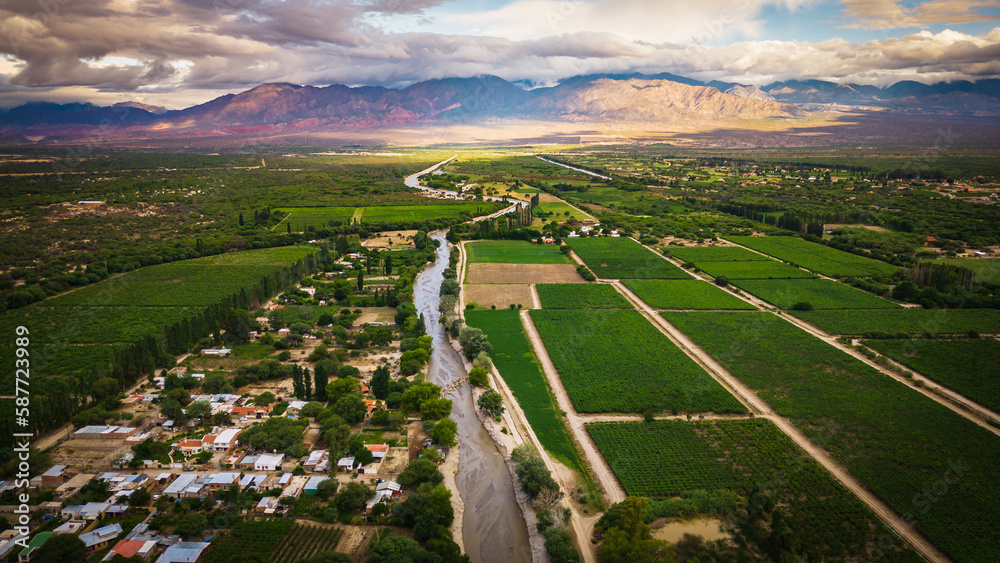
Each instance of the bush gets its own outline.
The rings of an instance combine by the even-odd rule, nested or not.
[[[724,276],[718,276],[715,280],[715,284],[720,287],[724,287],[728,286],[729,282],[729,281],[728,277]]]
[[[813,306],[811,302],[805,301],[799,301],[794,304],[792,308],[793,310],[802,311],[808,311],[813,310]]]
[[[488,377],[488,373],[486,369],[480,368],[473,368],[469,373],[469,383],[475,386],[484,387],[489,386]]]

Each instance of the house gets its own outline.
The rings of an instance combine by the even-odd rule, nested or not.
[[[281,336],[286,336],[290,334],[290,329],[286,328],[282,328],[277,331],[278,335]]]
[[[224,472],[222,473],[218,473],[212,476],[208,484],[210,490],[214,492],[221,489],[225,489],[234,484],[239,482],[240,477],[239,473]]]
[[[208,548],[210,544],[206,542],[179,542],[169,546],[160,557],[155,561],[158,563],[196,563],[201,557],[204,551]]]
[[[233,448],[236,444],[236,438],[240,431],[237,429],[228,429],[223,431],[216,436],[213,444],[215,451],[227,451]]]
[[[199,454],[203,449],[202,440],[196,439],[185,439],[176,444],[175,449],[186,455]]]
[[[254,471],[275,471],[279,469],[285,454],[264,454],[260,456],[254,464]]]
[[[18,563],[27,563],[33,561],[32,556],[35,551],[40,548],[53,536],[53,532],[41,532],[34,537],[28,545],[18,554]]]
[[[401,494],[401,486],[394,481],[380,481],[376,486],[375,495],[366,501],[366,507],[369,510],[376,504],[390,500],[394,500],[399,498]]]
[[[104,200],[80,200],[77,205],[94,206],[99,206],[104,204]]]
[[[164,489],[162,495],[177,498],[181,498],[185,490],[193,485],[198,475],[191,473],[180,475]]]
[[[231,350],[227,348],[222,348],[218,349],[202,349],[201,352],[204,355],[225,356],[229,354]]]
[[[303,490],[307,494],[314,494],[317,492],[319,484],[324,481],[329,480],[329,477],[323,476],[316,476],[310,478],[307,482]]]
[[[62,520],[67,521],[76,520],[80,519],[80,513],[84,506],[85,505],[71,505],[63,508],[60,514]]]
[[[158,542],[153,540],[141,540],[125,539],[114,545],[102,561],[109,561],[116,555],[120,555],[125,558],[128,558],[137,555],[143,559],[148,560],[156,548]]]
[[[279,499],[275,497],[263,497],[257,505],[255,509],[257,513],[272,514],[276,511],[279,503]]]
[[[42,485],[46,487],[57,487],[72,477],[74,473],[67,471],[67,467],[64,465],[55,465],[41,475]]]
[[[79,518],[88,521],[95,521],[105,514],[111,506],[111,503],[105,502],[100,503],[96,502],[90,502],[83,505],[79,512]]]
[[[77,520],[72,520],[62,524],[53,530],[54,534],[70,533],[75,535],[80,533],[86,526],[85,522]]]
[[[342,470],[349,471],[353,469],[355,462],[355,457],[351,456],[347,456],[339,459],[337,465],[338,470]]]
[[[315,450],[310,453],[308,459],[303,463],[303,467],[307,470],[311,470],[315,472],[323,472],[329,470],[329,456],[327,450]]]
[[[79,536],[86,546],[88,552],[98,551],[108,546],[123,530],[120,524],[117,523],[105,526],[98,528],[91,532],[86,533]]]

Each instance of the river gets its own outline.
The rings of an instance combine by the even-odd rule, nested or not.
[[[469,385],[462,385],[448,396],[453,402],[452,418],[457,422],[460,454],[456,483],[465,506],[462,533],[465,549],[471,560],[476,563],[511,562],[530,562],[531,558],[527,528],[514,494],[512,476],[497,448],[476,416]],[[419,312],[423,315],[428,332],[433,338],[433,352],[428,368],[427,380],[443,387],[452,382],[467,376],[462,359],[446,339],[438,308],[440,300],[439,290],[449,259],[449,250],[443,232],[432,233],[431,237],[440,242],[433,265],[427,267],[414,282],[414,302]]]

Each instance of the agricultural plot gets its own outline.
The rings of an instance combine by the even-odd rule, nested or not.
[[[68,384],[70,389],[89,389],[92,380],[112,373],[112,367],[116,356],[122,354],[128,346],[127,344],[107,345],[31,345],[31,390],[33,394],[46,394],[49,388],[65,389],[62,384]],[[4,361],[6,365],[14,366],[17,358],[15,346],[0,346],[0,361]],[[14,395],[14,377],[3,378],[3,384],[0,388],[0,395]],[[47,384],[58,379],[58,383]]]
[[[740,261],[769,261],[773,259],[758,253],[739,247],[669,247],[669,251],[670,255],[686,262],[693,262],[697,264],[701,262]]]
[[[570,244],[576,253],[599,278],[624,279],[622,278],[686,279],[691,278],[687,273],[629,238],[587,237],[574,239]]]
[[[876,314],[862,310],[826,311],[789,311],[795,316],[816,326],[830,334],[845,335],[862,335],[870,333],[907,334],[915,335],[924,334],[962,334],[972,331],[987,334],[1000,333],[1000,311],[992,309],[924,309],[902,308],[881,310]]]
[[[229,530],[217,535],[213,540],[203,559],[204,563],[227,563],[232,561],[233,554],[240,554],[248,558],[256,556],[260,560],[269,561],[272,552],[276,549],[295,522],[291,519],[279,518],[240,521]]]
[[[745,279],[788,279],[797,278],[804,279],[817,277],[809,272],[777,261],[771,260],[767,261],[742,261],[720,262],[704,262],[697,264],[700,269],[714,277],[724,276],[732,280]]]
[[[51,307],[33,306],[13,310],[7,313],[4,320],[14,326],[27,326],[34,336],[33,341],[36,345],[99,344],[135,341],[147,336],[162,338],[163,327],[196,317],[202,313],[200,308],[162,307],[149,308],[141,307]]]
[[[586,283],[572,264],[514,264],[492,263],[474,263],[467,266],[466,283],[499,284],[532,284],[555,283]]]
[[[545,448],[570,467],[579,470],[584,466],[562,421],[548,384],[525,334],[518,311],[482,311],[472,310],[465,313],[467,325],[482,329],[492,346],[491,357],[495,365],[520,406],[533,430]]]
[[[731,413],[746,412],[745,407],[638,312],[621,310],[543,309],[529,312],[576,410],[585,413],[658,411]]]
[[[699,280],[623,280],[622,283],[637,296],[652,307],[658,309],[700,309],[723,310],[756,310],[754,306],[726,292],[712,284]]]
[[[987,562],[1000,559],[1000,470],[1000,438],[936,402],[769,313],[662,313],[667,319],[685,333],[774,408],[825,449],[868,488],[901,515],[915,515],[914,527],[954,560]],[[928,492],[941,479],[948,479],[947,495]]]
[[[304,524],[296,522],[288,531],[271,554],[270,559],[273,563],[296,563],[302,559],[306,559],[317,553],[330,551],[334,551],[343,533],[342,529],[330,525],[314,524]]]
[[[902,309],[899,305],[893,302],[841,283],[825,279],[785,279],[781,280],[733,280],[734,285],[782,309],[792,309],[796,303],[805,302],[811,304],[814,309]]]
[[[501,263],[524,264],[571,264],[571,258],[559,251],[559,247],[555,245],[539,245],[524,241],[513,241],[500,240],[496,241],[482,241],[466,242],[464,246],[469,263]]]
[[[732,236],[725,239],[821,274],[833,277],[854,277],[887,276],[892,275],[898,268],[888,264],[842,251],[794,237],[770,237]]]
[[[533,210],[533,215],[551,220],[564,221],[570,220],[581,221],[588,219],[593,219],[592,215],[587,214],[560,200],[554,201],[546,201],[542,200]]]
[[[771,499],[783,509],[790,520],[787,524],[795,530],[810,561],[833,560],[848,560],[866,552],[866,543],[875,541],[883,532],[884,526],[871,511],[768,420],[732,420],[704,422],[661,421],[652,422],[615,422],[587,424],[586,428],[629,495],[658,498],[677,496],[687,491],[728,489],[748,498],[758,484],[764,484]],[[902,554],[890,551],[887,559],[895,560]]]
[[[548,309],[633,309],[632,305],[617,291],[612,286],[604,284],[540,284],[536,287],[542,307]]]
[[[968,268],[974,271],[975,275],[975,281],[979,283],[1000,283],[1000,259],[992,258],[946,258],[941,260],[930,260],[929,263],[939,264],[943,263]]]
[[[487,308],[495,307],[499,309],[506,309],[512,305],[520,305],[524,308],[533,308],[533,300],[530,284],[463,284],[465,304],[475,303],[478,307]]]
[[[450,204],[385,206],[351,207],[292,207],[275,209],[290,215],[281,224],[290,223],[293,229],[298,231],[309,227],[322,228],[349,223],[383,223],[420,222],[444,218],[457,218],[464,212],[476,216],[494,208],[488,205],[460,203]],[[280,226],[275,229],[285,228]]]
[[[913,370],[995,411],[1000,412],[1000,342],[991,339],[921,340],[865,340],[865,345],[891,358]]]

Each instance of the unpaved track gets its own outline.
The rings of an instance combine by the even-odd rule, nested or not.
[[[626,498],[626,494],[607,462],[600,453],[583,426],[588,421],[578,415],[573,406],[532,320],[528,311],[521,310],[521,317],[525,332],[529,339],[542,366],[544,373],[553,392],[556,397],[559,408],[566,413],[566,420],[575,440],[583,453],[594,474],[604,489],[611,503],[617,503],[622,501]]]
[[[619,282],[615,281],[613,285],[664,334],[673,341],[690,357],[707,369],[710,375],[730,390],[742,402],[763,418],[770,420],[842,484],[863,502],[890,527],[929,562],[945,562],[950,560],[901,518],[895,511],[869,491],[838,462],[825,451],[817,446],[787,419],[778,415],[753,391],[730,373],[685,335],[650,307],[640,300]]]

